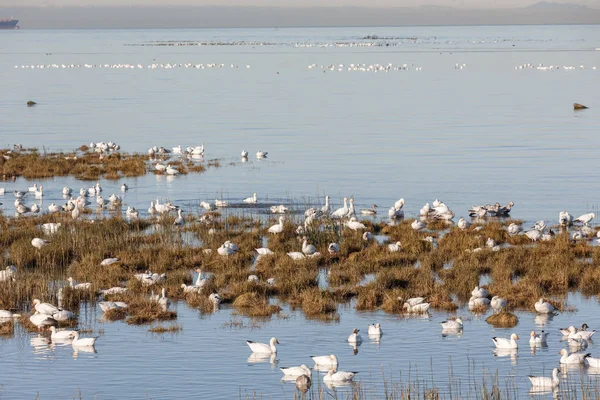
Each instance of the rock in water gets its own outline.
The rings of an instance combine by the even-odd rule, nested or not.
[[[27,106],[31,107],[32,106],[36,105],[37,103],[33,101],[28,101],[27,104]]]
[[[584,105],[577,103],[575,103],[573,104],[574,110],[578,110],[587,109],[588,107]]]

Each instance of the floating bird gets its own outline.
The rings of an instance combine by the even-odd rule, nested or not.
[[[559,374],[560,370],[558,368],[554,368],[552,372],[552,378],[540,376],[536,376],[530,375],[528,377],[531,383],[534,388],[554,388],[558,386],[560,382],[559,379]]]
[[[97,339],[97,337],[79,338],[79,333],[78,331],[74,331],[75,333],[73,339],[72,345],[75,347],[89,347],[94,346]]]
[[[243,158],[247,158],[248,156],[248,151],[244,150],[242,150],[241,153],[241,157]]]
[[[278,340],[275,337],[271,338],[271,339],[269,344],[259,343],[247,340],[246,342],[252,351],[252,352],[257,353],[270,354],[277,353],[277,349],[275,345],[275,344],[279,344]]]
[[[545,302],[543,298],[540,298],[539,301],[534,304],[535,309],[538,313],[543,314],[549,314],[555,312],[555,307],[550,303],[546,301]]]
[[[463,322],[461,318],[457,317],[456,319],[443,321],[441,323],[442,328],[446,330],[459,330],[463,329]]]
[[[377,205],[373,203],[372,208],[368,209],[361,209],[360,212],[361,214],[366,215],[376,215],[377,213],[376,208],[377,210]]]
[[[311,371],[306,365],[302,364],[301,366],[289,367],[281,367],[280,369],[283,373],[284,375],[289,376],[311,375]]]
[[[325,382],[349,382],[353,380],[353,378],[357,372],[336,371],[335,369],[332,369],[328,371],[328,372],[323,378],[324,383]]]
[[[333,354],[326,356],[310,356],[313,360],[317,366],[324,367],[337,368],[338,364],[338,360],[336,356]]]
[[[51,334],[51,339],[54,340],[67,340],[72,339],[75,337],[76,331],[72,330],[67,330],[57,331],[55,326],[50,326]]]
[[[545,344],[549,333],[542,330],[539,334],[534,331],[531,331],[529,343],[533,345],[541,344]]]
[[[369,325],[368,330],[368,335],[373,336],[378,336],[382,335],[382,331],[380,325],[380,323],[375,323],[377,324],[373,324]]]
[[[261,151],[257,151],[256,156],[259,159],[268,157],[267,156],[268,152]]]
[[[559,353],[557,353],[561,355],[560,362],[562,364],[581,364],[585,363],[586,358],[591,356],[591,354],[582,352],[569,353],[566,349],[561,349]]]
[[[354,328],[352,333],[349,335],[348,340],[349,343],[360,343],[362,342],[362,338],[360,334],[358,333],[359,331],[358,329]]]
[[[510,339],[494,337],[492,339],[496,347],[496,348],[503,349],[517,349],[519,344],[515,341],[519,339],[518,334],[515,333],[511,334]]]
[[[252,193],[254,194],[250,197],[244,199],[243,202],[243,203],[252,204],[256,204],[257,202],[257,195],[256,193]]]

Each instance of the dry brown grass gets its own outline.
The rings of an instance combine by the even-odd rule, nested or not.
[[[486,322],[497,327],[509,328],[518,325],[518,317],[512,313],[503,311],[504,312],[495,313],[490,316],[486,320]]]
[[[10,320],[6,321],[0,322],[0,335],[5,337],[14,335],[14,322],[13,320]]]
[[[148,330],[150,332],[159,334],[168,333],[176,333],[182,330],[183,329],[180,325],[176,324],[166,326],[162,325],[158,325]]]

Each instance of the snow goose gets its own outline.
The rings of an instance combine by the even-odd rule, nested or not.
[[[274,206],[270,206],[270,209],[271,213],[278,214],[284,214],[290,211],[289,210],[289,209],[283,205],[276,205],[278,206],[272,205]]]
[[[575,219],[574,222],[580,222],[586,225],[590,222],[595,218],[595,214],[593,213],[587,213],[589,214],[584,214]]]
[[[246,342],[249,347],[253,353],[257,353],[268,354],[277,353],[277,349],[275,344],[279,344],[278,340],[274,337],[270,340],[269,344],[259,343],[247,340]]]
[[[52,314],[52,317],[57,321],[61,322],[76,319],[76,315],[72,312],[67,310],[64,310],[59,308],[59,309],[56,313]]]
[[[405,200],[402,198],[401,198],[397,201],[396,201],[393,207],[397,210],[401,210],[403,207],[405,203]]]
[[[351,217],[349,221],[345,224],[348,228],[353,230],[356,231],[360,229],[366,229],[366,226],[360,222],[358,222],[357,218],[353,217]]]
[[[308,244],[307,238],[303,236],[302,253],[306,255],[311,255],[317,252],[317,250],[315,246],[311,244]]]
[[[124,182],[121,186],[121,188],[120,188],[122,192],[126,192],[129,188],[127,184],[125,183]]]
[[[519,339],[518,334],[514,333],[510,335],[510,339],[494,337],[492,337],[492,339],[496,347],[496,348],[503,349],[517,349],[519,344],[515,341]]]
[[[248,204],[256,204],[257,202],[257,195],[256,193],[252,193],[254,194],[250,197],[246,198],[241,202]]]
[[[337,357],[333,354],[325,356],[310,356],[313,360],[314,361],[316,366],[334,368],[334,369],[338,367],[338,361]]]
[[[362,338],[360,334],[358,329],[354,328],[351,334],[349,335],[348,340],[349,343],[360,343],[362,342]]]
[[[348,214],[349,210],[347,203],[348,201],[347,197],[344,197],[343,202],[344,202],[344,206],[334,211],[331,215],[332,218],[341,218]]]
[[[112,257],[114,258],[107,258],[103,260],[100,264],[102,266],[107,266],[111,265],[120,261],[120,258],[116,257]]]
[[[586,357],[586,361],[590,368],[600,368],[600,358],[598,358]]]
[[[166,298],[166,288],[162,288],[162,290],[160,298],[159,297],[158,302],[162,309],[165,311],[167,310],[171,303],[170,298],[169,300],[167,296]]]
[[[53,341],[56,340],[65,340],[72,339],[75,337],[76,331],[72,330],[65,330],[57,331],[55,326],[50,326],[51,334],[51,338]]]
[[[36,192],[38,189],[37,183],[34,183],[33,186],[29,187],[28,188],[28,192]]]
[[[457,317],[456,319],[443,321],[440,323],[442,327],[442,329],[447,330],[459,330],[463,329],[463,322],[461,318]]]
[[[133,207],[128,206],[127,210],[126,211],[126,216],[131,219],[137,219],[139,216],[139,211],[138,211]]]
[[[585,350],[588,346],[588,341],[584,339],[583,339],[581,335],[577,335],[577,338],[568,338],[567,341],[569,348],[570,351],[574,351]]]
[[[285,375],[291,377],[297,377],[302,375],[306,375],[310,376],[311,374],[311,370],[306,365],[302,364],[301,366],[289,367],[281,367],[280,369],[283,373]]]
[[[41,228],[44,233],[44,234],[49,235],[55,234],[61,226],[61,223],[46,223],[39,226],[41,227]]]
[[[535,242],[541,239],[542,238],[542,234],[540,230],[535,229],[530,231],[525,232],[525,235],[529,238],[534,242]]]
[[[424,217],[428,216],[430,211],[431,211],[431,207],[430,207],[429,203],[427,203],[420,209],[419,214],[419,215]]]
[[[382,334],[382,330],[380,326],[380,323],[375,323],[377,324],[370,324],[368,328],[368,335],[373,336],[381,336]]]
[[[360,212],[361,214],[366,215],[376,215],[377,213],[376,208],[377,210],[377,205],[375,204],[373,204],[371,208],[367,209],[361,209]]]
[[[340,250],[340,247],[338,243],[330,243],[328,246],[328,250],[329,254],[333,256],[338,254]]]
[[[537,221],[532,227],[532,228],[541,232],[543,232],[545,229],[547,225],[545,221],[541,220],[539,221]]]
[[[424,303],[424,302],[413,305],[407,302],[405,302],[403,306],[403,309],[407,311],[406,312],[410,313],[414,313],[418,314],[427,312],[430,306],[430,303]]]
[[[560,370],[558,368],[554,368],[552,372],[552,378],[548,377],[528,375],[529,380],[534,388],[554,388],[558,386],[560,382],[559,378],[559,374]]]
[[[104,302],[99,302],[98,304],[103,312],[106,312],[110,310],[115,309],[127,308],[128,306],[126,303],[122,302],[118,302],[102,301]]]
[[[268,248],[264,247],[262,248],[257,248],[255,249],[258,254],[262,256],[270,255],[274,254],[274,252]]]
[[[260,159],[262,158],[266,158],[268,153],[268,152],[261,151],[257,151],[256,156],[256,158]]]
[[[177,169],[169,165],[166,166],[165,172],[166,174],[171,176],[175,176],[180,174],[180,171]]]
[[[215,199],[215,206],[218,207],[227,207],[229,206],[228,202],[223,200]]]
[[[531,346],[532,345],[546,344],[547,337],[550,333],[542,331],[539,333],[534,332],[536,331],[532,331],[531,330],[529,342]]]
[[[62,188],[62,193],[64,196],[68,196],[71,195],[72,191],[72,189],[66,186]]]
[[[392,219],[400,219],[404,217],[404,211],[399,209],[396,209],[393,205],[388,211],[388,216]]]
[[[522,231],[522,227],[520,225],[513,223],[511,223],[507,228],[507,232],[512,235],[515,235],[521,232]]]
[[[184,218],[182,215],[182,211],[183,210],[179,209],[176,211],[178,212],[178,216],[175,219],[173,223],[174,225],[178,225],[179,226],[184,225]]]
[[[17,198],[23,198],[27,193],[28,192],[15,190],[14,192],[13,190],[13,195]]]
[[[0,310],[0,320],[5,320],[9,318],[17,318],[21,316],[18,314],[14,314],[10,311],[6,310]]]
[[[580,338],[586,340],[590,340],[595,333],[596,331],[594,330],[590,331],[584,330],[586,329],[578,330],[572,326],[570,327],[569,328],[569,333],[568,338],[571,339],[576,339]],[[586,328],[587,330],[587,325],[584,324]]]
[[[560,212],[559,213],[559,225],[564,226],[571,226],[573,223],[573,216],[567,212],[566,211],[562,211]]]
[[[373,240],[373,234],[371,232],[367,231],[365,231],[362,236],[362,240],[366,242]]]
[[[36,313],[29,317],[30,321],[31,322],[40,329],[45,327],[52,326],[58,326],[58,322],[55,319],[48,315],[40,313],[36,311]]]
[[[332,369],[328,371],[328,372],[323,378],[324,383],[325,382],[349,382],[353,380],[353,378],[357,372],[340,371],[334,372],[337,370],[333,369]]]
[[[57,205],[57,204],[53,202],[48,207],[48,211],[51,213],[57,213],[57,212],[61,211],[61,207]]]
[[[247,158],[248,156],[248,151],[244,150],[242,150],[241,153],[241,157],[243,158]]]
[[[33,300],[32,305],[33,305],[35,310],[41,314],[50,315],[52,315],[58,312],[59,312],[59,308],[49,303],[41,303],[39,299],[37,299],[37,298]]]
[[[70,277],[66,280],[68,280],[70,287],[76,290],[89,290],[91,287],[91,283],[87,282],[88,283],[75,283],[74,279],[71,277]]]
[[[4,270],[0,270],[0,282],[3,282],[8,281],[14,279],[14,277],[17,271],[17,267],[10,265],[12,266],[7,266]]]
[[[420,231],[424,229],[425,229],[426,225],[424,222],[415,219],[411,224],[412,229],[416,231]]]
[[[503,310],[507,305],[507,301],[499,296],[493,296],[493,297],[490,302],[491,307],[494,311],[499,312]]]
[[[388,251],[393,252],[397,252],[401,250],[401,243],[399,240],[398,242],[389,244],[387,245]]]
[[[73,339],[72,345],[75,347],[89,347],[94,346],[97,339],[97,337],[80,338],[79,336],[79,332],[78,331],[74,331],[75,333]]]
[[[555,312],[555,307],[550,303],[546,301],[545,302],[543,298],[540,298],[534,305],[536,312],[540,313],[541,314],[549,314]]]
[[[569,353],[566,349],[561,349],[559,353],[557,353],[561,355],[560,362],[562,364],[581,364],[585,363],[586,358],[591,356],[591,354],[582,352]]]
[[[279,220],[278,224],[273,225],[267,229],[269,233],[278,234],[284,231],[284,218],[282,215],[280,218],[279,216]]]
[[[478,308],[483,307],[487,308],[487,306],[489,306],[491,301],[489,299],[485,298],[475,297],[471,297],[469,300],[468,305],[468,309],[472,311]]]
[[[458,228],[462,229],[460,230],[465,230],[469,228],[470,226],[470,222],[463,218],[460,218],[457,224]]]
[[[477,286],[471,291],[472,297],[479,298],[483,298],[488,296],[489,295],[488,291],[484,288],[479,288],[481,287]]]
[[[330,211],[330,196],[326,195],[325,198],[325,205],[321,208],[321,212],[325,215],[329,215]]]

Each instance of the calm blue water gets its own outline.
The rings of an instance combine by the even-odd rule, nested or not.
[[[0,68],[2,79],[0,145],[72,150],[91,141],[117,141],[125,151],[145,152],[150,146],[205,145],[207,159],[220,159],[222,167],[173,179],[151,175],[126,181],[131,187],[123,202],[144,211],[153,197],[167,198],[194,211],[198,201],[222,197],[237,202],[257,191],[260,201],[310,203],[329,193],[336,207],[344,196],[354,196],[359,207],[377,203],[384,211],[400,197],[405,197],[407,216],[414,215],[424,203],[440,197],[461,217],[472,204],[514,201],[513,218],[556,221],[559,210],[578,215],[598,208],[600,174],[594,163],[600,143],[597,85],[600,63],[600,26],[522,26],[510,27],[321,28],[317,29],[11,31],[0,34]],[[229,398],[262,395],[266,398],[293,398],[294,386],[280,382],[281,374],[271,363],[251,363],[245,340],[267,341],[274,335],[281,341],[277,366],[311,364],[307,355],[337,354],[343,370],[359,371],[357,380],[381,396],[383,374],[399,379],[426,378],[444,390],[450,363],[466,389],[470,376],[480,376],[483,370],[513,377],[520,393],[528,393],[527,374],[550,374],[562,345],[556,328],[586,322],[593,328],[600,326],[596,300],[570,299],[578,312],[557,316],[544,328],[552,332],[548,348],[532,353],[527,344],[528,333],[537,326],[534,314],[522,312],[516,331],[523,338],[517,356],[495,357],[491,336],[509,336],[510,330],[495,330],[473,315],[460,337],[442,337],[439,322],[448,315],[434,312],[430,319],[407,319],[382,313],[356,313],[350,305],[342,310],[339,324],[306,321],[300,313],[285,311],[289,318],[260,322],[260,327],[237,329],[225,326],[233,317],[228,309],[204,318],[181,303],[177,307],[183,331],[176,335],[151,335],[146,328],[98,322],[94,309],[82,314],[82,323],[102,332],[94,353],[73,354],[71,346],[33,349],[30,333],[0,341],[0,398],[70,398],[80,389],[84,398],[178,398],[191,396]],[[379,345],[366,339],[356,355],[345,340],[354,327],[365,330],[371,322],[380,321],[385,333]],[[61,199],[62,186],[87,187],[92,183],[60,178],[45,181],[44,207]],[[139,46],[165,41],[267,42],[269,46]],[[142,69],[82,68],[16,68],[27,64],[143,64]],[[348,64],[405,64],[410,69],[385,73],[346,71]],[[369,34],[396,38],[389,47],[321,46],[336,43],[356,43]],[[152,63],[225,63],[225,68],[145,68]],[[32,184],[21,179],[0,184],[9,192]],[[106,193],[117,192],[122,182],[101,181]],[[13,214],[12,195],[0,199],[4,212]],[[515,67],[527,64],[562,67],[557,70]],[[590,109],[574,113],[573,102],[585,103]],[[241,149],[251,152],[248,163],[239,163]],[[264,161],[252,157],[259,149],[270,153]],[[570,371],[576,382],[589,371]],[[321,66],[342,65],[344,70],[323,70]],[[25,107],[27,100],[36,100],[37,107]],[[588,351],[600,357],[594,344]]]

